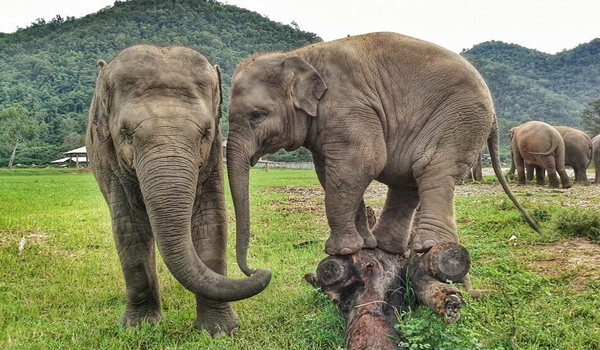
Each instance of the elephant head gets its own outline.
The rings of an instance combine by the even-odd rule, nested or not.
[[[194,50],[182,47],[159,47],[140,45],[121,51],[109,65],[101,60],[95,93],[90,110],[90,126],[88,134],[88,145],[92,144],[96,148],[101,147],[103,151],[90,154],[92,164],[110,164],[101,170],[113,172],[129,179],[140,187],[130,189],[130,193],[140,193],[160,252],[169,270],[180,283],[194,293],[212,300],[229,301],[243,299],[259,293],[269,284],[270,271],[261,271],[249,278],[237,280],[220,275],[208,268],[196,254],[191,235],[191,220],[198,182],[202,181],[207,168],[219,162],[219,157],[213,156],[221,151],[218,127],[221,105],[220,74],[218,66],[211,66],[204,56]]]
[[[256,58],[252,57],[238,67],[233,78],[229,115],[230,128],[227,146],[227,162],[228,174],[236,215],[236,251],[238,266],[248,275],[254,272],[245,264],[249,237],[249,205],[248,190],[249,168],[257,163],[260,157],[284,148],[289,151],[299,148],[306,140],[313,118],[317,116],[319,102],[327,88],[323,79],[314,67],[300,57],[289,57],[284,54],[272,54]]]

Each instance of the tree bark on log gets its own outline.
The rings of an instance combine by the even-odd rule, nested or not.
[[[346,341],[349,350],[360,350],[373,349],[386,350],[399,349],[399,336],[393,327],[398,321],[399,310],[415,302],[414,297],[437,313],[443,316],[446,322],[455,322],[460,318],[459,309],[465,305],[465,301],[457,287],[446,281],[460,282],[468,272],[470,267],[470,259],[467,249],[456,243],[443,243],[432,247],[427,253],[414,255],[409,258],[399,255],[388,254],[378,249],[366,249],[349,256],[329,256],[320,262],[315,275],[307,276],[308,281],[320,287],[338,307],[347,320]]]

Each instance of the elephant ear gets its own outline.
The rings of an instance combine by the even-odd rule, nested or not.
[[[213,96],[213,102],[215,110],[215,114],[219,120],[221,120],[220,119],[222,115],[222,104],[223,100],[222,91],[221,73],[220,68],[218,65],[214,65],[214,68],[216,72],[217,78],[217,86],[215,89]]]
[[[97,62],[100,70],[97,78],[95,92],[91,104],[89,113],[96,132],[96,134],[100,142],[104,142],[109,138],[110,134],[108,124],[108,120],[110,104],[110,93],[108,85],[105,79],[105,68],[107,64],[105,61],[101,60]]]
[[[295,107],[304,111],[308,114],[314,117],[317,115],[317,108],[319,101],[327,89],[327,86],[319,73],[315,68],[303,59],[299,57],[289,57],[283,60],[283,67],[284,71],[292,71],[292,78],[290,92],[293,103]]]

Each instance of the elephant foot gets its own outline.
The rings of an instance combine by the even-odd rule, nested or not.
[[[545,181],[537,181],[536,184],[540,186],[545,186]]]
[[[135,310],[127,309],[121,319],[121,324],[124,326],[131,326],[135,327],[144,322],[151,324],[158,322],[162,317],[161,309],[155,310]]]
[[[377,235],[377,248],[378,248],[389,254],[396,254],[394,255],[404,254],[406,250],[406,240],[401,237],[397,237],[390,234],[384,235]]]
[[[562,186],[563,189],[567,189],[572,187],[572,186],[570,183]]]
[[[334,234],[333,232],[327,240],[326,244],[325,251],[328,255],[348,255],[353,254],[360,250],[364,247],[364,242],[363,238],[359,235],[356,229],[354,232],[347,234]]]
[[[205,330],[213,337],[231,335],[239,329],[240,325],[237,314],[233,309],[229,303],[208,302],[197,306],[197,318],[194,324],[194,327],[199,330]]]
[[[410,243],[410,248],[411,252],[418,253],[424,253],[430,250],[435,245],[448,242],[452,242],[457,243],[458,239],[454,236],[448,234],[444,235],[437,233],[431,232],[421,233],[417,232],[417,233],[414,237]]]

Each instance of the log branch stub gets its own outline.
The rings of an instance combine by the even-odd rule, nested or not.
[[[460,318],[459,309],[466,305],[465,300],[456,286],[444,283],[448,281],[455,282],[461,282],[468,272],[470,267],[470,258],[467,250],[463,247],[456,243],[443,243],[433,247],[426,253],[413,256],[409,259],[408,274],[412,288],[420,301],[428,306],[435,312],[443,316],[446,323],[451,323],[456,322]]]
[[[351,265],[352,263],[349,257],[345,256],[335,256],[326,258],[320,262],[317,268],[317,282],[320,286],[330,288],[342,287],[346,283],[353,278],[354,271]]]
[[[451,281],[456,282],[460,282],[470,269],[470,256],[466,248],[456,243],[444,243],[434,246],[426,255],[428,264],[428,270],[442,282]]]

